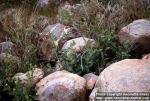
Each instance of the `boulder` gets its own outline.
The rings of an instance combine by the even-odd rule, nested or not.
[[[24,86],[24,87],[29,86],[27,85],[33,86],[40,80],[43,78],[44,74],[44,73],[41,69],[37,68],[34,69],[25,73],[18,73],[14,75],[13,79],[16,81],[18,80],[20,84]]]
[[[83,37],[79,37],[79,38],[72,39],[68,41],[63,45],[62,50],[70,49],[70,48],[74,50],[76,52],[82,52],[83,51],[85,47],[95,47],[96,43],[93,39],[91,39]]]
[[[63,34],[64,30],[64,29],[66,26],[62,24],[58,23],[51,25],[49,25],[43,30],[41,34],[45,34],[50,35],[51,39],[56,40],[62,36],[63,36],[64,32]]]
[[[52,39],[57,47],[59,46],[63,46],[61,45],[63,44],[68,40],[74,38],[79,37],[82,35],[79,33],[78,32],[75,28],[63,25],[64,24],[56,23],[56,24],[50,25],[45,28],[42,32],[42,33],[39,34],[42,35],[49,35],[49,36],[51,39],[51,41]]]
[[[37,94],[36,92],[39,101],[84,101],[85,99],[85,95],[86,91],[85,86],[86,88],[86,80],[83,78],[75,74],[70,73],[66,71],[59,71],[55,72],[47,76],[41,80],[40,81],[40,82],[36,84],[36,88]]]
[[[138,19],[140,20],[136,20],[131,23],[128,25],[122,28],[119,33],[118,36],[121,43],[128,40],[132,41],[132,42],[136,39],[144,35],[145,36],[150,36],[150,21],[145,19]]]
[[[97,81],[94,89],[90,96],[91,101],[95,101],[93,100],[95,96],[95,92],[149,92],[150,90],[150,63],[149,59],[126,59],[121,61],[120,61],[113,64],[108,67],[101,72]]]
[[[43,33],[39,33],[38,36],[38,40],[37,44],[39,52],[39,57],[40,55],[41,59],[50,61],[51,60],[53,59],[55,55],[56,49],[60,49],[63,45],[64,43],[70,39],[77,37],[81,36],[80,35],[74,28],[68,27],[63,25],[59,23],[55,23],[57,24],[47,26],[42,32]]]
[[[18,48],[16,44],[11,42],[12,41],[4,41],[6,42],[1,42],[0,45],[0,53],[5,53],[9,54],[20,57],[22,56],[24,52],[23,48],[19,47]]]

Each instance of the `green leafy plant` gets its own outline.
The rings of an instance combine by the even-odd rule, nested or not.
[[[104,66],[108,63],[110,62],[111,63],[124,59],[129,57],[128,50],[128,41],[123,44],[120,44],[119,40],[118,39],[117,34],[115,30],[110,28],[102,28],[95,26],[91,28],[91,32],[89,33],[95,33],[96,36],[94,37],[97,43],[99,48],[101,48],[104,55],[104,57],[103,55],[104,59],[103,62]]]
[[[12,79],[12,78],[15,74],[20,72],[24,73],[35,68],[36,66],[36,58],[37,60],[36,54],[36,50],[37,50],[35,46],[32,41],[32,38],[34,35],[35,34],[32,29],[27,29],[25,28],[17,33],[11,37],[10,41],[14,42],[21,49],[23,49],[21,54],[22,55],[18,57],[16,56],[15,55],[13,60],[13,58],[10,54],[6,54],[8,58],[4,57],[4,59],[0,58],[0,89],[1,87],[0,94],[0,100],[4,101],[8,100],[9,101],[34,101],[34,94],[35,96],[34,88],[31,87],[31,85],[26,85],[26,87],[21,86],[21,85],[19,82],[19,81],[14,82]],[[28,80],[29,84],[30,84],[31,80]],[[9,99],[5,99],[6,97],[7,95]],[[32,77],[31,78],[32,80]]]
[[[69,49],[61,51],[59,58],[59,60],[62,64],[64,69],[65,69],[73,73],[76,73],[82,75],[86,73],[93,72],[95,72],[100,66],[100,62],[102,58],[101,54],[101,50],[99,49],[86,48],[82,53],[77,53],[73,51],[75,50]]]
[[[117,38],[115,31],[110,29],[98,28],[93,28],[91,31],[97,34],[95,39],[98,45],[98,47],[96,48],[91,48],[87,47],[84,51],[80,53],[76,53],[71,47],[69,49],[61,51],[60,54],[59,59],[63,66],[63,68],[73,73],[76,73],[82,75],[91,72],[96,72],[98,75],[100,71],[103,70],[108,63],[112,63],[129,57],[127,49],[127,44],[123,45],[120,45]]]
[[[3,101],[7,100],[10,101],[34,101],[34,97],[35,93],[34,88],[32,88],[31,84],[32,78],[32,74],[29,76],[31,76],[29,80],[26,82],[28,82],[26,86],[22,86],[22,84],[18,81],[16,81],[12,80],[12,76],[13,74],[11,74],[12,73],[13,70],[9,71],[8,70],[8,65],[6,66],[5,64],[6,68],[2,70],[0,70],[1,75],[0,76],[0,89],[1,87],[0,94],[0,100]],[[30,66],[28,69],[28,70],[32,70],[35,66],[34,67],[31,63]],[[7,73],[10,73],[9,76]],[[10,74],[12,75],[10,77]],[[9,68],[12,69],[14,68]],[[13,72],[14,73],[15,75],[15,72]],[[8,98],[5,97],[7,96]],[[9,66],[11,66],[10,64]]]

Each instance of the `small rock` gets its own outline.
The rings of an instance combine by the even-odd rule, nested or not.
[[[27,85],[27,82],[28,78],[25,73],[18,73],[14,75],[13,80],[17,80],[16,81],[18,80],[20,84],[25,85],[23,86]]]
[[[22,56],[24,52],[23,48],[19,47],[17,47],[17,45],[9,41],[5,41],[7,42],[1,42],[0,45],[0,53],[5,53],[9,54],[20,57]]]
[[[15,75],[14,75],[13,79],[17,81],[18,80],[20,84],[25,85],[23,86],[27,86],[29,84],[33,86],[40,80],[42,79],[44,74],[42,70],[38,68],[34,68],[36,69],[29,71],[25,73],[18,73]]]
[[[90,73],[85,75],[82,77],[86,79],[86,89],[88,90],[92,90],[93,89],[98,78],[99,77],[93,74],[94,73]]]
[[[70,73],[66,71],[58,71],[56,72],[55,72],[42,79],[39,83],[36,84],[36,87],[38,99],[40,101],[84,101],[85,99],[86,88],[85,90],[86,83],[86,80],[83,78],[75,74]]]
[[[55,66],[55,70],[53,71],[59,71],[63,69],[63,66],[62,65],[58,60]]]

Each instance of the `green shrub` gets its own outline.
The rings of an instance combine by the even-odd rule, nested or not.
[[[59,58],[59,60],[62,64],[64,69],[65,69],[70,72],[80,74],[78,75],[82,75],[90,72],[96,72],[100,66],[100,63],[102,58],[101,53],[101,49],[97,49],[87,48],[81,53],[77,53],[73,51],[75,50],[69,49],[61,51]]]
[[[3,101],[7,100],[10,101],[34,101],[35,93],[34,88],[32,88],[31,84],[30,86],[31,81],[29,79],[28,83],[29,84],[24,87],[21,85],[19,81],[16,81],[12,80],[12,77],[15,73],[13,70],[15,68],[8,67],[13,65],[6,66],[6,63],[5,66],[6,67],[4,70],[4,67],[1,71],[0,69],[0,89],[1,87],[0,92],[0,100]],[[32,70],[35,66],[34,66],[30,64],[29,63],[30,67],[29,65],[28,70]],[[12,74],[12,70],[13,71],[14,74]],[[8,68],[10,69],[8,72]],[[8,98],[5,97],[7,96]],[[32,80],[32,77],[31,78]]]
[[[98,46],[96,49],[90,48],[87,47],[82,53],[78,53],[74,52],[71,48],[66,50],[61,51],[60,53],[59,60],[62,64],[64,69],[65,69],[73,73],[78,73],[76,74],[82,75],[91,72],[96,72],[96,74],[99,74],[100,71],[103,70],[108,63],[112,63],[129,57],[127,49],[127,44],[124,45],[126,46],[119,45],[119,44],[115,31],[110,29],[98,28],[91,28],[91,32],[96,33],[96,36],[95,41],[97,42]]]
[[[14,35],[9,40],[17,44],[17,46],[24,50],[23,51],[21,54],[21,56],[17,57],[17,60],[19,60],[19,62],[14,59],[12,59],[12,56],[4,59],[0,59],[0,94],[0,100],[5,101],[4,97],[9,96],[11,97],[7,100],[10,101],[33,101],[35,93],[33,88],[29,85],[26,86],[28,87],[23,87],[16,81],[15,83],[12,79],[12,78],[15,74],[20,72],[24,73],[30,70],[31,70],[36,67],[37,58],[36,55],[36,50],[37,50],[35,46],[32,41],[32,37],[34,37],[35,32],[34,34],[33,30],[25,29],[20,31]]]

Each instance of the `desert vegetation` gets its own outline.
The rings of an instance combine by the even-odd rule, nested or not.
[[[46,0],[50,3],[43,5],[39,2],[43,0],[0,0],[0,42],[8,41],[13,42],[16,46],[14,55],[13,52],[11,52],[15,50],[10,50],[3,55],[0,49],[0,101],[33,101],[37,100],[36,92],[34,88],[35,87],[30,85],[31,80],[26,81],[29,82],[25,87],[21,85],[19,80],[17,81],[12,79],[16,73],[26,73],[27,71],[31,71],[35,68],[41,68],[44,72],[44,76],[54,72],[57,64],[61,64],[61,70],[66,70],[72,73],[82,76],[88,73],[93,73],[98,76],[106,67],[115,62],[125,59],[130,58],[130,55],[128,54],[130,42],[131,41],[127,40],[122,44],[118,38],[118,34],[122,27],[123,27],[135,20],[140,19],[149,19],[150,9],[149,0]],[[89,38],[94,40],[96,44],[92,47],[87,45],[81,52],[76,52],[71,48],[63,50],[58,48],[53,44],[52,48],[56,48],[56,54],[52,57],[52,61],[46,61],[39,57],[39,51],[38,42],[41,42],[43,40],[38,40],[38,34],[42,33],[42,29],[38,28],[38,21],[40,21],[36,19],[40,16],[45,16],[48,20],[47,24],[50,25],[57,23],[60,23],[66,26],[72,27],[76,29],[81,35],[83,37]],[[69,9],[72,5],[75,8]]]

